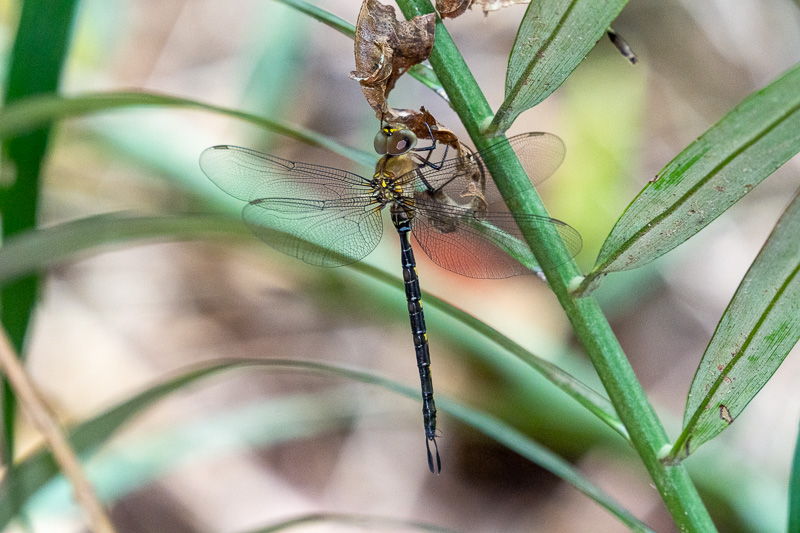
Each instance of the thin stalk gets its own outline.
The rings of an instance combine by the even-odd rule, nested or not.
[[[561,239],[525,231],[526,239],[572,325],[576,335],[582,343],[620,418],[628,430],[632,442],[675,522],[683,532],[712,532],[716,530],[684,466],[665,466],[659,459],[659,451],[669,445],[667,434],[643,390],[596,300],[590,297],[575,298],[570,294],[569,286],[583,277],[574,261],[564,260],[569,257]],[[436,38],[430,62],[451,99],[452,103],[478,150],[486,147],[491,140],[482,132],[492,118],[492,111],[443,24],[438,19],[436,27]],[[492,159],[487,165],[503,197],[513,212],[547,216],[546,210],[518,161]],[[406,18],[433,11],[428,0],[397,0]]]
[[[115,533],[115,529],[98,498],[66,436],[56,421],[55,416],[40,392],[32,382],[20,363],[19,357],[15,352],[5,331],[0,328],[0,368],[18,398],[22,408],[26,412],[31,423],[41,434],[50,449],[63,474],[72,484],[76,502],[85,510],[92,533]]]

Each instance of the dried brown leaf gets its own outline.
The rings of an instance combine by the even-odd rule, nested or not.
[[[349,76],[353,79],[359,81],[367,101],[380,118],[390,110],[386,101],[388,95],[401,75],[416,64],[426,60],[431,52],[434,40],[435,14],[417,16],[409,21],[398,21],[393,7],[384,5],[376,0],[364,0],[357,20],[354,52],[356,68]]]
[[[473,0],[436,0],[436,10],[440,15],[442,19],[449,18],[455,18],[463,14],[471,5]]]
[[[448,145],[460,151],[460,144],[457,137],[453,132],[437,122],[430,112],[421,106],[420,111],[416,111],[405,109],[392,109],[390,115],[384,118],[385,122],[394,124],[401,123],[407,128],[411,130],[420,139],[433,139],[437,141]]]

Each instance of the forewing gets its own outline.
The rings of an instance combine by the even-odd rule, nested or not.
[[[471,152],[465,149],[463,157],[456,157],[445,160],[439,169],[429,165],[418,169],[414,175],[417,190],[428,187],[438,190],[447,190],[449,194],[479,196],[483,197],[488,205],[503,201],[487,169],[486,161],[502,160],[517,156],[533,185],[537,185],[551,176],[563,162],[565,151],[563,141],[555,135],[541,132],[534,132],[518,135],[497,143],[480,152]]]
[[[215,146],[201,153],[200,164],[205,174],[221,189],[232,196],[248,202],[243,211],[243,219],[257,236],[276,249],[313,265],[329,267],[345,265],[362,259],[376,247],[382,235],[382,225],[379,211],[371,196],[367,181],[358,175],[332,168],[290,161],[243,148],[231,146]]]
[[[203,151],[200,157],[200,166],[209,179],[229,195],[248,202],[262,198],[286,197],[291,198],[310,198],[322,200],[336,200],[368,195],[368,181],[356,174],[333,168],[303,163],[294,162],[241,147],[223,145],[211,147]]]

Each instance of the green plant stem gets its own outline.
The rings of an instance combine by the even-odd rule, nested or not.
[[[569,285],[582,276],[574,261],[562,261],[569,256],[560,240],[551,238],[537,239],[536,235],[526,232],[526,240],[544,269],[544,273],[584,347],[620,418],[628,430],[634,447],[641,458],[669,511],[681,531],[711,532],[716,530],[684,466],[666,466],[659,461],[658,452],[669,443],[667,434],[644,392],[597,302],[592,297],[574,298],[569,291]],[[436,39],[430,62],[451,99],[452,104],[478,149],[484,148],[491,141],[482,131],[492,116],[492,111],[443,24],[438,19],[436,27]],[[487,165],[511,211],[546,216],[546,210],[518,161],[487,160]],[[433,11],[428,0],[397,0],[406,18]]]

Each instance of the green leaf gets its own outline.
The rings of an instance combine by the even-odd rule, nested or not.
[[[520,113],[537,105],[559,87],[605,34],[612,22],[626,4],[628,0],[607,0],[600,2],[593,0],[543,0],[531,2],[520,25],[509,60],[505,88],[505,98],[488,130],[490,135],[506,131]]]
[[[165,239],[202,239],[216,236],[226,239],[237,236],[244,238],[251,234],[240,221],[229,218],[204,215],[185,216],[134,217],[129,214],[106,214],[94,216],[31,232],[10,240],[0,250],[0,286],[19,277],[43,270],[71,259],[78,254],[96,248],[93,253],[101,252],[99,247],[116,245],[134,240]]]
[[[241,222],[226,218],[206,215],[138,217],[122,214],[105,214],[91,217],[32,232],[9,241],[0,250],[0,286],[20,277],[58,264],[92,248],[132,241],[160,238],[184,239],[244,237],[251,234]],[[440,299],[425,293],[426,304],[439,309],[468,326],[519,358],[625,438],[629,439],[627,432],[607,399],[577,379],[548,361],[533,354],[520,345],[474,317]],[[400,279],[359,261],[349,267],[398,289],[402,287]]]
[[[198,365],[125,401],[102,414],[79,425],[71,434],[70,441],[78,454],[86,454],[104,443],[122,425],[160,399],[197,381],[223,371],[245,367],[259,367],[267,370],[285,368],[317,373],[330,374],[381,387],[414,400],[419,400],[419,390],[375,375],[338,366],[311,362],[270,359],[227,359],[221,362],[214,361]],[[610,512],[633,531],[650,532],[648,528],[603,491],[592,484],[567,462],[526,436],[492,416],[442,397],[437,402],[442,410],[487,435],[565,480]],[[16,465],[13,478],[7,476],[0,488],[0,528],[4,528],[20,510],[19,502],[23,502],[58,473],[49,452],[41,451]],[[17,498],[6,497],[13,493]]]
[[[735,203],[800,150],[800,65],[796,65],[765,88],[751,95],[677,156],[645,187],[628,207],[604,243],[593,271],[586,279],[594,278],[606,272],[625,270],[640,266],[658,257],[687,240]]]
[[[197,109],[226,115],[230,117],[242,120],[311,145],[327,149],[348,158],[357,163],[372,167],[375,163],[375,155],[344,146],[326,137],[307,129],[232,109],[221,107],[192,100],[155,93],[139,92],[110,92],[108,93],[91,93],[69,97],[46,95],[30,97],[14,103],[0,110],[0,139],[17,135],[58,120],[121,108],[146,106],[151,107],[173,107]]]
[[[30,95],[56,92],[68,53],[74,15],[77,9],[78,0],[65,0],[61,2],[31,1],[23,2],[16,36],[10,58],[10,65],[5,92],[5,103],[18,101]],[[40,172],[45,157],[50,132],[49,128],[40,128],[25,135],[7,140],[3,145],[2,186],[0,190],[0,208],[3,240],[35,226],[39,194]],[[0,293],[0,320],[18,354],[24,356],[25,339],[31,314],[35,305],[38,280],[32,276],[5,287]],[[2,449],[4,464],[12,463],[14,454],[15,398],[3,377],[2,382]]]
[[[346,36],[353,39],[355,35],[355,29],[354,25],[334,14],[304,0],[274,0],[280,3],[284,4],[295,9],[300,12],[305,14],[326,25]]]
[[[684,415],[684,429],[665,461],[676,462],[685,458],[705,442],[716,436],[732,423],[778,368],[800,337],[800,247],[797,242],[800,231],[800,195],[797,195],[783,215],[742,281],[724,314],[702,358],[691,386]]]

